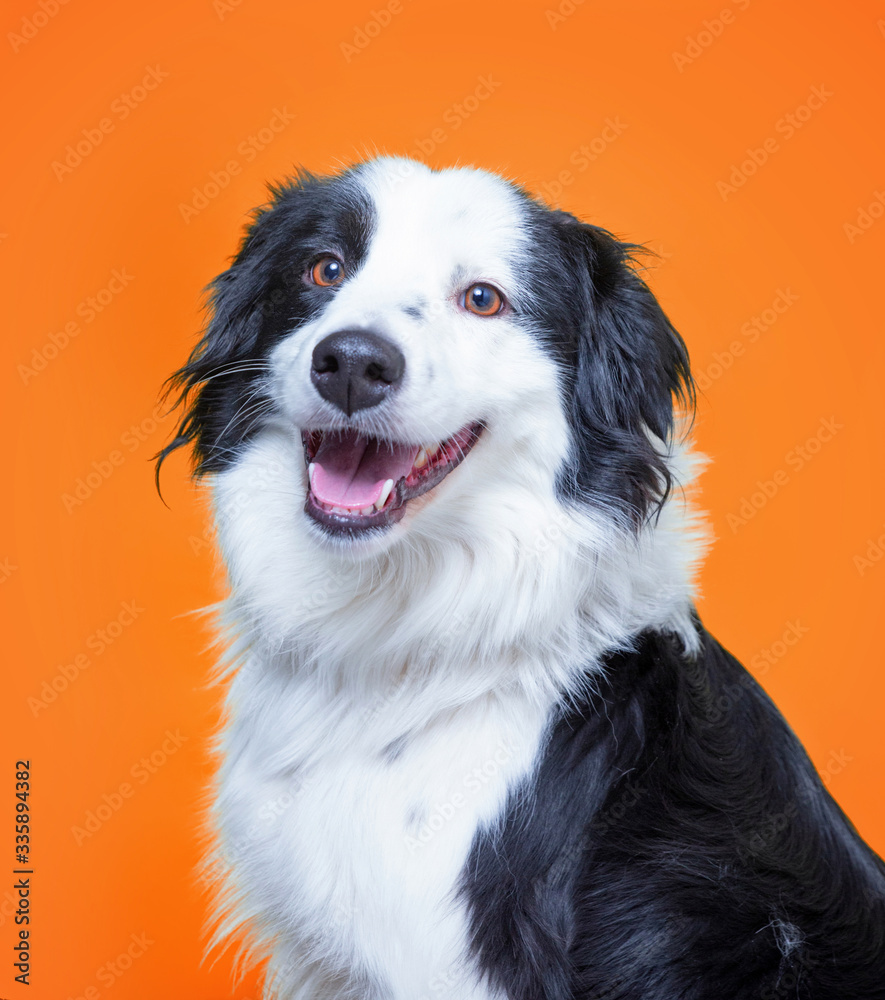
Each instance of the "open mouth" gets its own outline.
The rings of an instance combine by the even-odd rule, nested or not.
[[[356,430],[332,431],[303,431],[302,436],[309,478],[305,512],[323,527],[335,533],[355,533],[374,528],[386,528],[403,518],[408,502],[436,487],[466,456],[481,434],[482,424],[474,422],[443,442],[429,445],[406,444],[362,435]]]

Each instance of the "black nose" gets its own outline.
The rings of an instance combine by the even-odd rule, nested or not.
[[[402,382],[406,359],[394,343],[376,334],[366,331],[340,331],[326,337],[317,344],[312,355],[311,379],[320,395],[350,416],[356,411],[378,405],[396,390]]]

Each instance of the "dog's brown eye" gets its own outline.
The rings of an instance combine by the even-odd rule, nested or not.
[[[344,264],[334,256],[329,255],[321,258],[314,263],[310,270],[310,277],[312,282],[320,286],[326,287],[338,284],[345,276]]]
[[[480,316],[490,316],[500,312],[504,304],[503,296],[497,289],[490,285],[482,283],[478,283],[469,287],[465,293],[464,306],[468,311]]]

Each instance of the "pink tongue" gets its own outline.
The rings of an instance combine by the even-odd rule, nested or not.
[[[401,444],[362,437],[354,431],[326,434],[313,460],[314,466],[312,485],[313,494],[324,503],[351,508],[361,508],[373,505],[380,497],[386,480],[391,479],[395,482],[410,471],[419,450],[418,446]]]

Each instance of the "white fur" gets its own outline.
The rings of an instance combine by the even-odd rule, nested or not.
[[[221,936],[243,922],[251,926],[257,950],[273,954],[267,995],[289,1000],[342,998],[492,1000],[468,959],[466,911],[455,890],[476,830],[495,822],[514,783],[532,771],[552,706],[579,685],[578,672],[646,626],[676,631],[691,645],[692,578],[703,538],[677,487],[661,514],[637,535],[603,512],[563,505],[554,494],[554,478],[570,444],[554,365],[538,342],[509,318],[472,316],[458,306],[458,292],[473,281],[491,281],[518,303],[520,255],[528,253],[517,197],[501,181],[476,171],[431,172],[407,161],[378,161],[363,173],[380,221],[363,268],[343,285],[323,314],[286,338],[272,355],[269,381],[280,412],[214,484],[215,515],[232,589],[222,617],[233,640],[215,819],[220,840],[216,863],[225,880]],[[444,440],[470,421],[483,420],[487,428],[464,462],[381,537],[354,544],[330,541],[302,511],[307,486],[300,429],[341,425],[344,419],[312,389],[308,378],[312,348],[329,332],[366,325],[396,341],[407,359],[407,381],[390,405],[356,413],[353,421],[368,433],[411,442]],[[680,484],[691,481],[694,463],[675,448],[669,459]],[[427,303],[422,321],[408,316],[401,307],[421,299]]]

